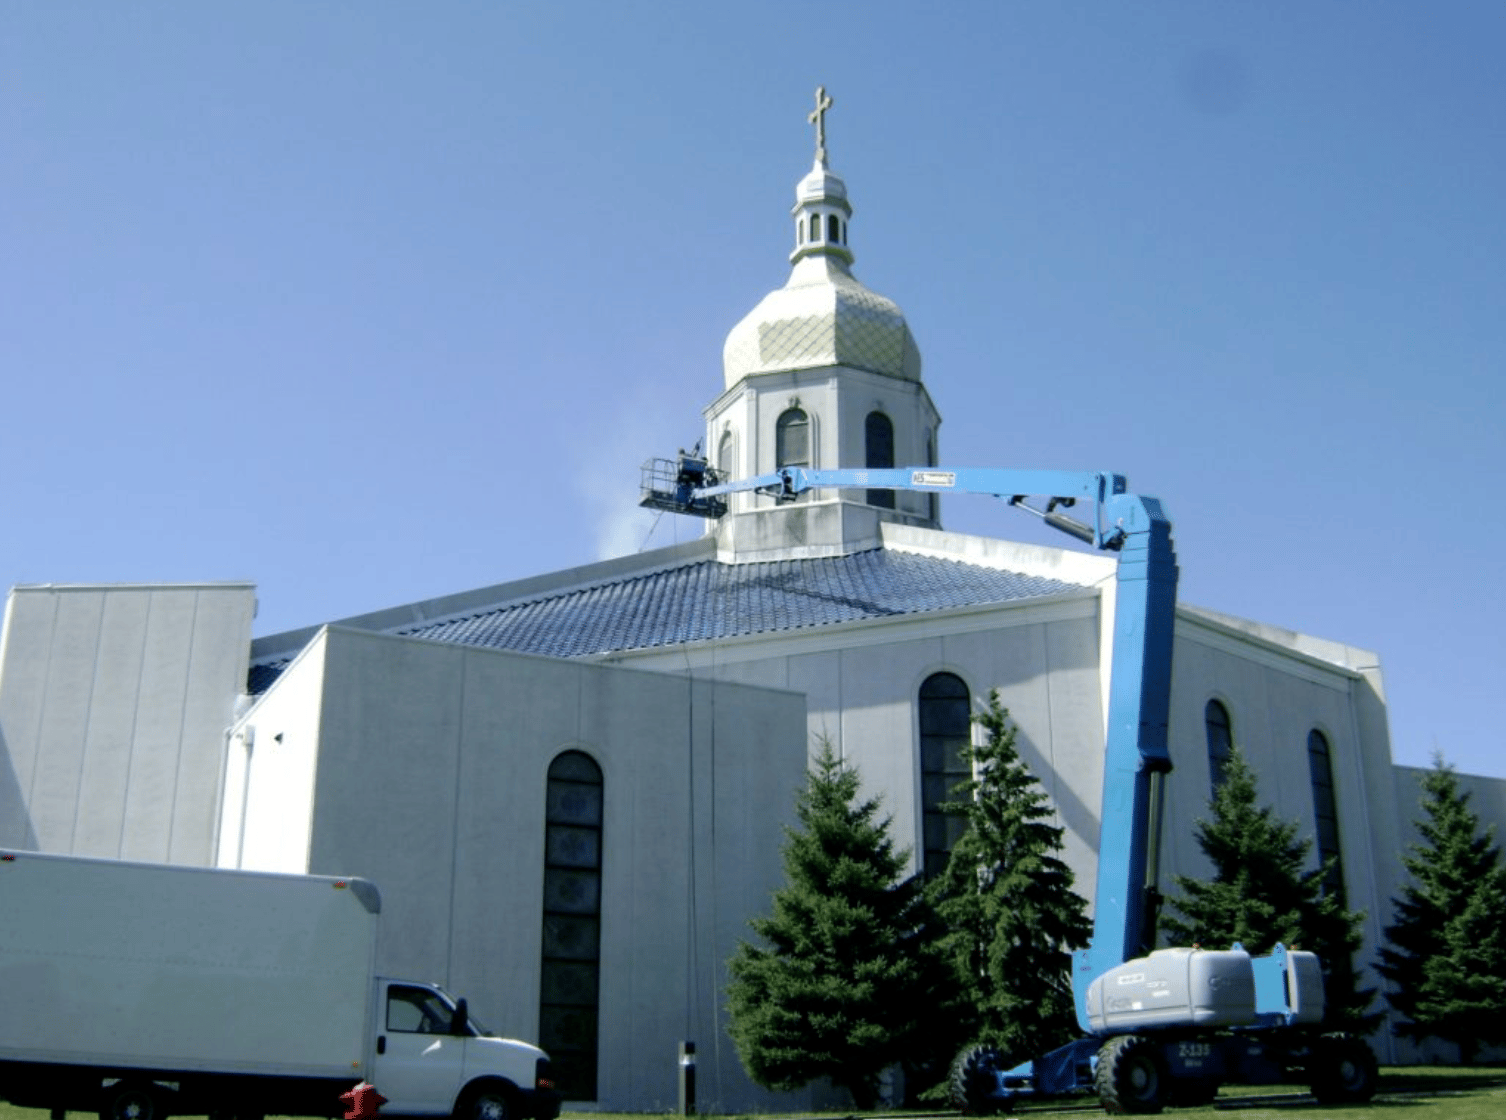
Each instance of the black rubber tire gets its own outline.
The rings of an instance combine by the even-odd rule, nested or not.
[[[1110,1114],[1150,1114],[1162,1112],[1168,1100],[1170,1079],[1162,1058],[1160,1046],[1151,1039],[1132,1035],[1111,1038],[1099,1051],[1095,1079],[1096,1086],[1102,1106]]]
[[[516,1110],[511,1087],[499,1082],[486,1082],[467,1089],[460,1099],[454,1113],[454,1120],[513,1120]]]
[[[1310,1090],[1318,1102],[1325,1105],[1367,1102],[1374,1096],[1378,1082],[1377,1060],[1368,1044],[1361,1038],[1348,1034],[1332,1034],[1321,1037],[1314,1046],[1308,1069]]]
[[[163,1094],[149,1083],[134,1081],[122,1081],[108,1087],[103,1093],[99,1112],[100,1120],[165,1120],[168,1114],[163,1102]]]
[[[995,1096],[998,1082],[995,1073],[1005,1067],[1003,1056],[995,1049],[979,1043],[965,1048],[955,1058],[949,1071],[948,1090],[951,1104],[966,1115],[988,1115],[998,1110],[1003,1102]]]

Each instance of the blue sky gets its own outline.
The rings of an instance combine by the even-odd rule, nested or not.
[[[813,88],[828,87],[830,164],[850,186],[856,275],[903,307],[921,346],[947,465],[1113,470],[1162,500],[1175,523],[1185,601],[1360,646],[1383,658],[1397,761],[1426,766],[1435,749],[1464,770],[1506,777],[1497,705],[1506,682],[1506,613],[1498,572],[1506,536],[1493,503],[1506,415],[1506,102],[1501,75],[1506,6],[1494,3],[673,3],[144,3],[5,4],[0,10],[0,583],[254,579],[259,635],[692,538],[701,524],[636,509],[639,463],[694,441],[721,383],[721,345],[730,328],[787,275],[793,186],[811,165]],[[943,511],[949,529],[1067,544],[987,498],[951,498]]]

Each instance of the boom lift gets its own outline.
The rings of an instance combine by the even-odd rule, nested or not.
[[[1278,947],[1268,956],[1253,958],[1238,945],[1221,951],[1153,947],[1159,899],[1157,866],[1165,775],[1172,769],[1167,737],[1177,578],[1170,523],[1157,499],[1128,492],[1125,476],[1106,472],[916,468],[814,470],[792,467],[745,480],[723,481],[698,450],[644,464],[642,506],[715,519],[727,513],[725,494],[753,491],[783,502],[815,489],[875,489],[992,494],[1099,550],[1118,553],[1094,926],[1090,945],[1074,955],[1073,986],[1077,1018],[1084,1038],[1011,1068],[993,1051],[974,1047],[959,1057],[953,1086],[958,1105],[976,1113],[1001,1109],[1018,1097],[1096,1091],[1109,1113],[1155,1113],[1168,1104],[1206,1104],[1223,1083],[1269,1084],[1304,1080],[1322,1104],[1368,1100],[1376,1090],[1376,1061],[1366,1042],[1351,1035],[1322,1034],[1323,994],[1321,967],[1315,954]],[[1080,502],[1092,504],[1091,523],[1060,512]]]

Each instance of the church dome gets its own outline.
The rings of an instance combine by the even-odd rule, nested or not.
[[[828,168],[823,115],[832,102],[823,89],[817,91],[817,109],[810,118],[817,128],[817,150],[812,170],[798,183],[792,215],[795,220],[795,246],[790,258],[793,266],[787,285],[768,294],[727,336],[723,353],[725,384],[729,388],[751,375],[836,366],[841,366],[919,382],[921,357],[901,310],[893,301],[868,289],[852,275],[848,230],[851,209],[844,181]]]
[[[922,366],[919,350],[897,303],[863,286],[836,257],[810,255],[796,262],[787,285],[770,293],[727,335],[723,356],[727,388],[750,375],[832,366],[843,366],[919,382]]]

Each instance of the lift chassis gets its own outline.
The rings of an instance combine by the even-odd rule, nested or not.
[[[815,489],[875,489],[992,494],[1099,550],[1117,553],[1097,882],[1092,940],[1074,955],[1073,991],[1081,1039],[1013,1066],[998,1052],[975,1046],[959,1056],[951,1077],[954,1102],[968,1112],[998,1111],[1021,1097],[1095,1092],[1111,1113],[1155,1113],[1169,1104],[1191,1105],[1210,1102],[1221,1084],[1307,1083],[1321,1103],[1364,1101],[1374,1094],[1377,1062],[1363,1039],[1324,1032],[1322,968],[1315,954],[1277,947],[1268,956],[1252,957],[1239,946],[1213,951],[1196,948],[1154,949],[1164,779],[1172,768],[1167,738],[1178,569],[1168,520],[1158,500],[1129,492],[1124,476],[1114,473],[935,467],[817,470],[793,467],[750,479],[726,481],[696,452],[671,460],[651,460],[644,468],[642,506],[717,519],[727,512],[726,494],[752,491],[783,503]],[[1061,512],[1080,503],[1092,507],[1087,522]]]

